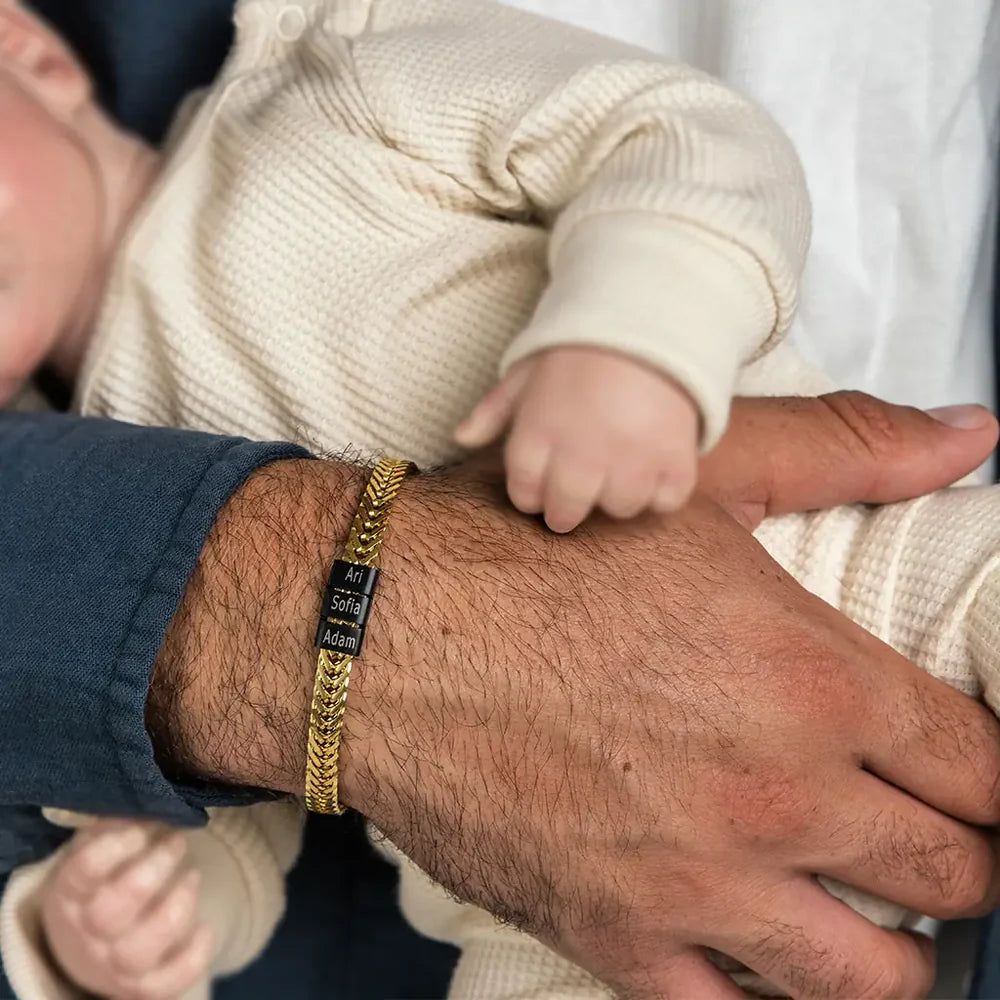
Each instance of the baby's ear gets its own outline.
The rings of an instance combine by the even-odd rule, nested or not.
[[[51,29],[15,0],[0,0],[0,66],[9,70],[42,102],[56,114],[62,116],[71,114],[92,98],[92,87],[90,78],[65,42]]]

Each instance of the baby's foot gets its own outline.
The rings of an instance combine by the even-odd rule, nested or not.
[[[211,929],[196,922],[200,878],[197,871],[186,868],[187,839],[184,833],[160,825],[104,820],[78,832],[43,891],[42,919],[49,947],[64,974],[82,990],[115,1000],[175,1000],[207,974],[212,954]]]
[[[697,474],[699,413],[690,396],[672,379],[644,364],[612,351],[584,346],[555,348],[521,361],[456,431],[457,442],[468,447],[481,447],[511,425],[505,453],[508,489],[513,504],[526,513],[543,513],[550,529],[562,533],[576,528],[596,507],[615,518],[631,518],[647,510],[666,514],[683,507],[694,487]]]

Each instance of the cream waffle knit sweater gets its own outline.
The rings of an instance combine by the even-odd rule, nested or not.
[[[164,176],[123,245],[78,398],[85,412],[263,438],[290,437],[308,446],[395,450],[424,465],[457,456],[451,432],[507,366],[530,353],[559,344],[584,343],[613,347],[668,372],[686,387],[701,409],[707,446],[722,433],[738,368],[780,339],[790,322],[808,238],[809,205],[797,157],[774,121],[750,102],[701,73],[616,42],[482,0],[244,0],[237,7],[237,41],[219,80],[177,135]]]

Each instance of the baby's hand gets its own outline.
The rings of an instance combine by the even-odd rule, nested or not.
[[[199,879],[197,871],[184,869],[188,842],[182,832],[151,824],[104,820],[77,832],[68,852],[43,890],[42,920],[49,947],[65,976],[84,991],[114,1000],[175,1000],[206,974],[211,960],[213,943],[209,927],[196,925]]]
[[[581,523],[596,506],[615,518],[629,518],[649,509],[663,514],[680,508],[688,498],[696,481],[699,414],[691,398],[673,380],[638,362],[602,348],[558,347],[531,357],[513,367],[501,384],[487,395],[455,433],[457,442],[467,447],[480,447],[495,439],[512,423],[506,447],[507,484],[512,502],[525,513],[542,513],[552,531],[568,532]]]

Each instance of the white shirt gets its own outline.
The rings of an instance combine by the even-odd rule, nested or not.
[[[509,0],[513,5],[573,22],[692,62],[753,96],[771,111],[791,136],[803,160],[814,201],[815,234],[794,341],[805,354],[842,384],[921,406],[970,401],[993,402],[992,299],[998,114],[1000,107],[1000,3],[995,0],[525,0]]]

